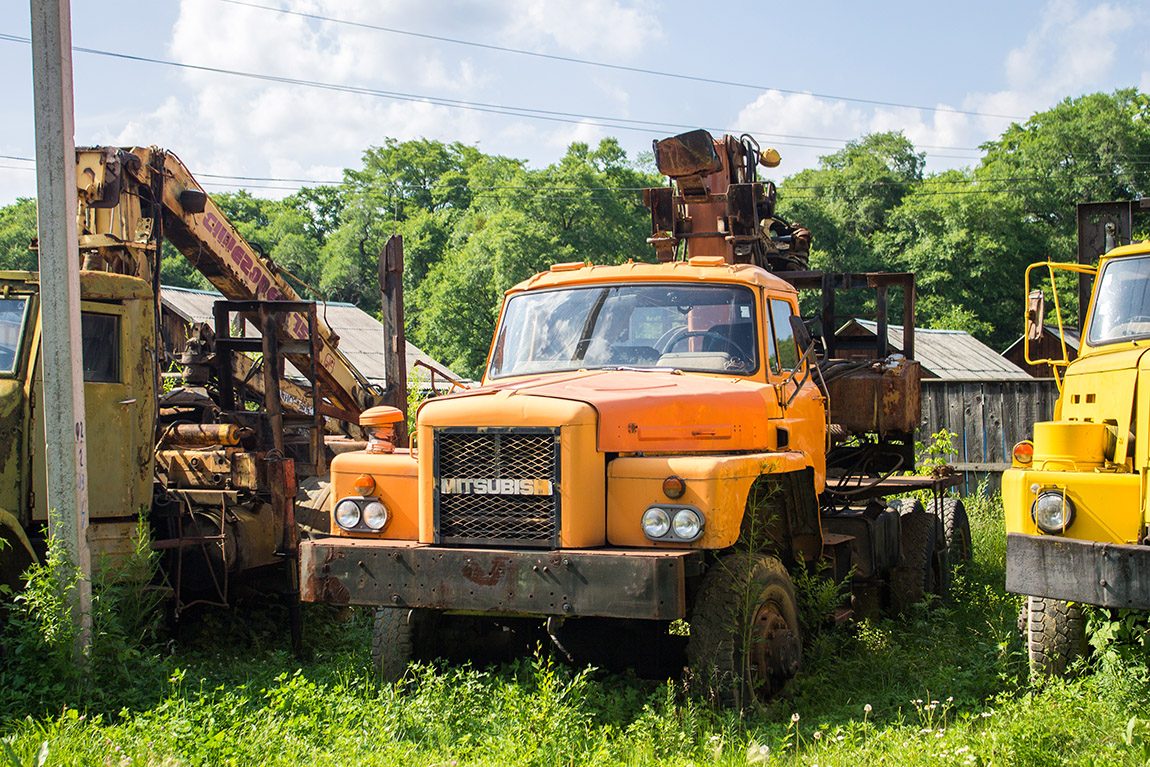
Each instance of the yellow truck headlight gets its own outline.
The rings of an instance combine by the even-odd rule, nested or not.
[[[1066,495],[1064,491],[1058,490],[1048,490],[1040,492],[1031,507],[1031,514],[1035,523],[1040,530],[1049,534],[1062,534],[1073,522],[1076,511],[1074,503]]]

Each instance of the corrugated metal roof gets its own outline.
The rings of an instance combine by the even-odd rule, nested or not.
[[[1067,347],[1071,348],[1077,353],[1080,349],[1080,334],[1077,328],[1072,326],[1064,326],[1062,329],[1062,334],[1066,341]],[[1058,324],[1044,323],[1044,331],[1057,339],[1060,334]],[[1010,353],[1015,349],[1023,344],[1025,338],[1021,336],[1006,349],[1002,353],[1004,356]]]
[[[374,383],[384,385],[386,378],[383,356],[384,333],[382,323],[352,304],[339,302],[317,303],[317,314],[339,337],[338,348],[363,375]],[[162,286],[161,295],[163,305],[188,322],[205,322],[214,327],[213,304],[224,297],[217,292]],[[435,368],[437,372],[454,380],[464,380],[448,368],[409,342],[405,345],[409,378],[428,378],[427,370],[415,366],[420,361]],[[248,322],[246,334],[250,337],[258,337],[260,333]]]
[[[951,380],[1031,380],[1029,374],[964,331],[915,328],[914,332],[915,358],[923,366],[924,374]],[[854,325],[871,335],[877,334],[877,322],[857,319],[849,322],[835,335],[848,334]],[[899,350],[903,348],[903,326],[889,325],[888,330],[888,343]]]

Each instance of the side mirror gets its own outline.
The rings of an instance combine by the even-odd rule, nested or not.
[[[800,360],[809,354],[814,342],[809,330],[799,315],[791,315],[789,320],[793,336],[800,350]]]

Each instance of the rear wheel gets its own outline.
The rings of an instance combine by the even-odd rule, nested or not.
[[[698,593],[690,624],[690,636],[687,650],[691,683],[700,693],[724,707],[742,709],[762,704],[780,691],[801,667],[802,646],[796,599],[791,578],[782,563],[775,557],[739,553],[724,557],[706,575]]]
[[[1030,668],[1032,676],[1064,676],[1073,661],[1086,655],[1087,647],[1085,628],[1086,621],[1082,606],[1059,600],[1039,597],[1028,597],[1026,602],[1027,624],[1026,644]]]
[[[969,521],[963,502],[957,498],[944,498],[939,501],[932,501],[930,510],[941,519],[946,546],[949,552],[951,563],[955,565],[963,564],[971,561],[973,557],[973,549]]]
[[[890,577],[890,595],[891,607],[894,612],[903,612],[912,605],[922,601],[927,593],[933,593],[935,588],[935,575],[940,570],[936,559],[937,521],[933,516],[922,512],[920,503],[917,509],[900,515],[900,558]]]

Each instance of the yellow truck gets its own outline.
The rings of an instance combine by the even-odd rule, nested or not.
[[[1065,367],[1053,420],[1035,424],[1033,438],[1014,447],[1013,468],[1004,473],[1002,486],[1007,534],[1006,589],[1026,597],[1021,619],[1031,670],[1037,674],[1060,674],[1087,649],[1083,605],[1150,610],[1150,552],[1147,529],[1148,514],[1147,473],[1150,466],[1150,359],[1145,353],[1150,346],[1150,242],[1115,246],[1103,255],[1097,264],[1036,263],[1027,271],[1027,294],[1034,274],[1054,276],[1058,271],[1095,276],[1092,296],[1081,314],[1085,319],[1076,360],[1070,361],[1064,340],[1060,342],[1061,358],[1031,360],[1028,346],[1027,363]],[[1053,296],[1061,327],[1061,311],[1056,290]]]
[[[297,526],[294,520],[297,480],[326,477],[331,425],[341,420],[355,425],[362,409],[379,403],[383,395],[339,353],[337,336],[316,316],[314,303],[300,300],[281,272],[248,244],[174,154],[154,147],[87,147],[76,151],[76,187],[78,198],[82,352],[88,440],[89,540],[95,566],[131,551],[138,519],[146,518],[179,609],[195,601],[229,602],[229,581],[266,573],[295,600]],[[16,589],[26,568],[44,552],[47,521],[38,273],[0,271],[0,584]],[[173,243],[228,300],[216,303],[216,329],[194,327],[186,345],[170,354],[161,339],[159,265],[163,242]],[[285,359],[312,383],[303,387],[280,376]],[[229,328],[242,320],[257,327],[260,337],[235,338]]]
[[[676,185],[646,191],[657,262],[602,266],[581,262],[557,264],[508,290],[480,387],[427,401],[418,409],[415,447],[397,448],[389,432],[400,414],[383,408],[366,411],[367,449],[337,456],[332,463],[331,536],[302,542],[301,596],[306,601],[375,606],[374,660],[385,679],[399,678],[410,660],[439,652],[445,639],[477,643],[475,627],[535,619],[571,658],[637,656],[675,662],[687,623],[686,658],[698,688],[724,705],[745,706],[776,693],[802,664],[802,631],[792,573],[807,572],[850,584],[856,608],[899,607],[944,589],[950,573],[946,531],[970,542],[961,502],[889,504],[882,498],[898,490],[941,489],[948,480],[895,476],[913,467],[913,432],[919,421],[919,365],[885,349],[886,287],[905,284],[908,326],[913,315],[913,280],[907,275],[825,275],[805,269],[810,233],[776,216],[774,186],[756,179],[755,166],[778,161],[747,137],[717,139],[697,131],[654,143],[657,165]],[[833,293],[853,282],[880,293],[881,353],[854,360],[826,356],[834,344]],[[800,316],[797,283],[824,288],[823,337],[816,343]]]

